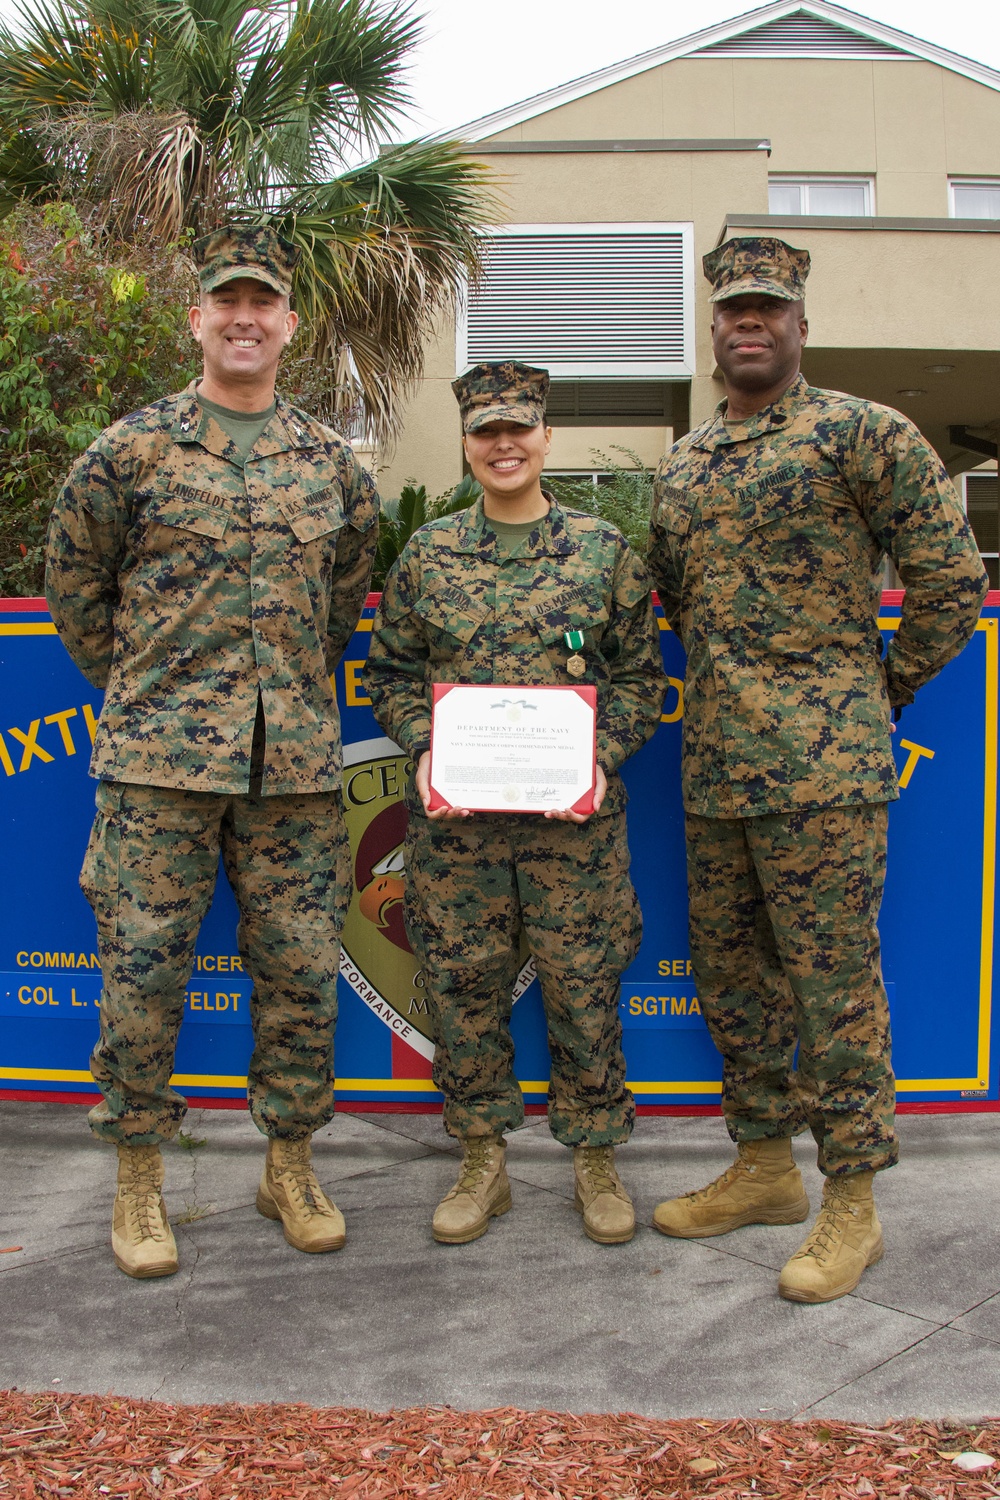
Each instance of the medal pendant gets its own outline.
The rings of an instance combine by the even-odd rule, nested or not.
[[[583,676],[586,670],[585,660],[578,654],[584,645],[584,632],[576,630],[572,630],[565,633],[563,638],[567,648],[574,653],[567,661],[566,668],[569,674],[576,679]]]

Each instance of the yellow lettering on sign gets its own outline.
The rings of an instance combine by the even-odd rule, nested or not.
[[[661,723],[673,723],[679,721],[683,716],[684,711],[683,692],[683,681],[674,677],[668,677],[668,694],[664,704],[669,701],[670,690],[676,693],[676,702],[671,710],[661,714]]]
[[[57,724],[67,756],[76,755],[76,748],[68,727],[68,719],[77,716],[77,711],[74,707],[60,712],[49,715],[45,719],[46,725]]]
[[[690,959],[661,959],[658,963],[658,972],[661,977],[685,978],[690,976],[692,972],[692,963]]]
[[[343,663],[345,680],[346,700],[348,706],[371,706],[371,699],[363,694],[359,674],[365,664],[363,660],[347,661]]]
[[[900,740],[901,747],[907,750],[909,754],[898,779],[900,788],[905,789],[908,785],[918,762],[922,758],[933,759],[935,755],[934,751],[904,739]]]
[[[37,757],[44,763],[50,763],[55,759],[52,755],[37,744],[37,734],[42,722],[40,718],[31,721],[27,734],[16,728],[12,727],[8,730],[9,734],[19,741],[25,747],[18,770],[22,772],[28,768],[33,757]]]
[[[0,762],[7,776],[13,776],[16,772],[2,735],[0,733]]]

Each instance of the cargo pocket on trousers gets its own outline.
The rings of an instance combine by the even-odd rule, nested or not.
[[[101,938],[117,937],[117,925],[120,879],[120,811],[124,785],[114,782],[99,782],[96,798],[97,808],[79,879],[80,886],[94,913]]]

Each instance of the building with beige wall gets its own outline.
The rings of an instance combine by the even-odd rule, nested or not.
[[[803,369],[812,382],[894,405],[921,426],[966,496],[995,587],[1000,546],[996,465],[1000,404],[1000,73],[822,0],[781,0],[470,123],[460,133],[493,169],[506,214],[487,250],[485,275],[456,324],[439,329],[395,451],[384,458],[379,484],[388,496],[410,477],[439,494],[462,477],[462,453],[451,379],[476,359],[516,356],[552,371],[553,471],[597,474],[602,454],[623,447],[651,465],[672,439],[709,414],[722,394],[711,351],[710,313],[700,256],[729,235],[771,233],[810,250],[813,263],[806,302],[811,332]]]

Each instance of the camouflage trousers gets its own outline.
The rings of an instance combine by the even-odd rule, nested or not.
[[[634,1101],[626,1085],[618,1008],[621,973],[638,951],[642,920],[631,883],[624,811],[575,824],[524,815],[477,815],[467,820],[431,821],[414,811],[407,830],[405,915],[409,938],[424,971],[435,1042],[433,1078],[445,1096],[444,1127],[457,1138],[516,1129],[524,1120],[523,1096],[513,1070],[514,1049],[509,1028],[514,984],[519,971],[522,934],[536,962],[547,1023],[550,1064],[548,1115],[552,1134],[566,1146],[616,1144],[628,1139],[634,1123]]]
[[[90,1066],[105,1098],[88,1116],[95,1134],[114,1143],[155,1144],[174,1136],[186,1111],[186,1100],[169,1085],[197,936],[215,889],[220,854],[239,909],[238,944],[244,968],[255,983],[249,1010],[255,1044],[248,1071],[248,1098],[255,1125],[268,1136],[301,1138],[328,1122],[334,1111],[333,1032],[336,1019],[339,937],[350,893],[349,845],[338,792],[274,796],[213,794],[103,781],[97,790],[97,810],[80,883],[96,915],[103,980],[100,1035]]]
[[[820,1169],[828,1175],[888,1167],[897,1161],[888,1005],[881,974],[877,921],[885,875],[887,812],[885,803],[737,819],[687,817],[691,955],[703,1012],[714,1041],[724,1059],[723,1110],[731,1137],[738,1142],[793,1134],[808,1126],[818,1143]]]

